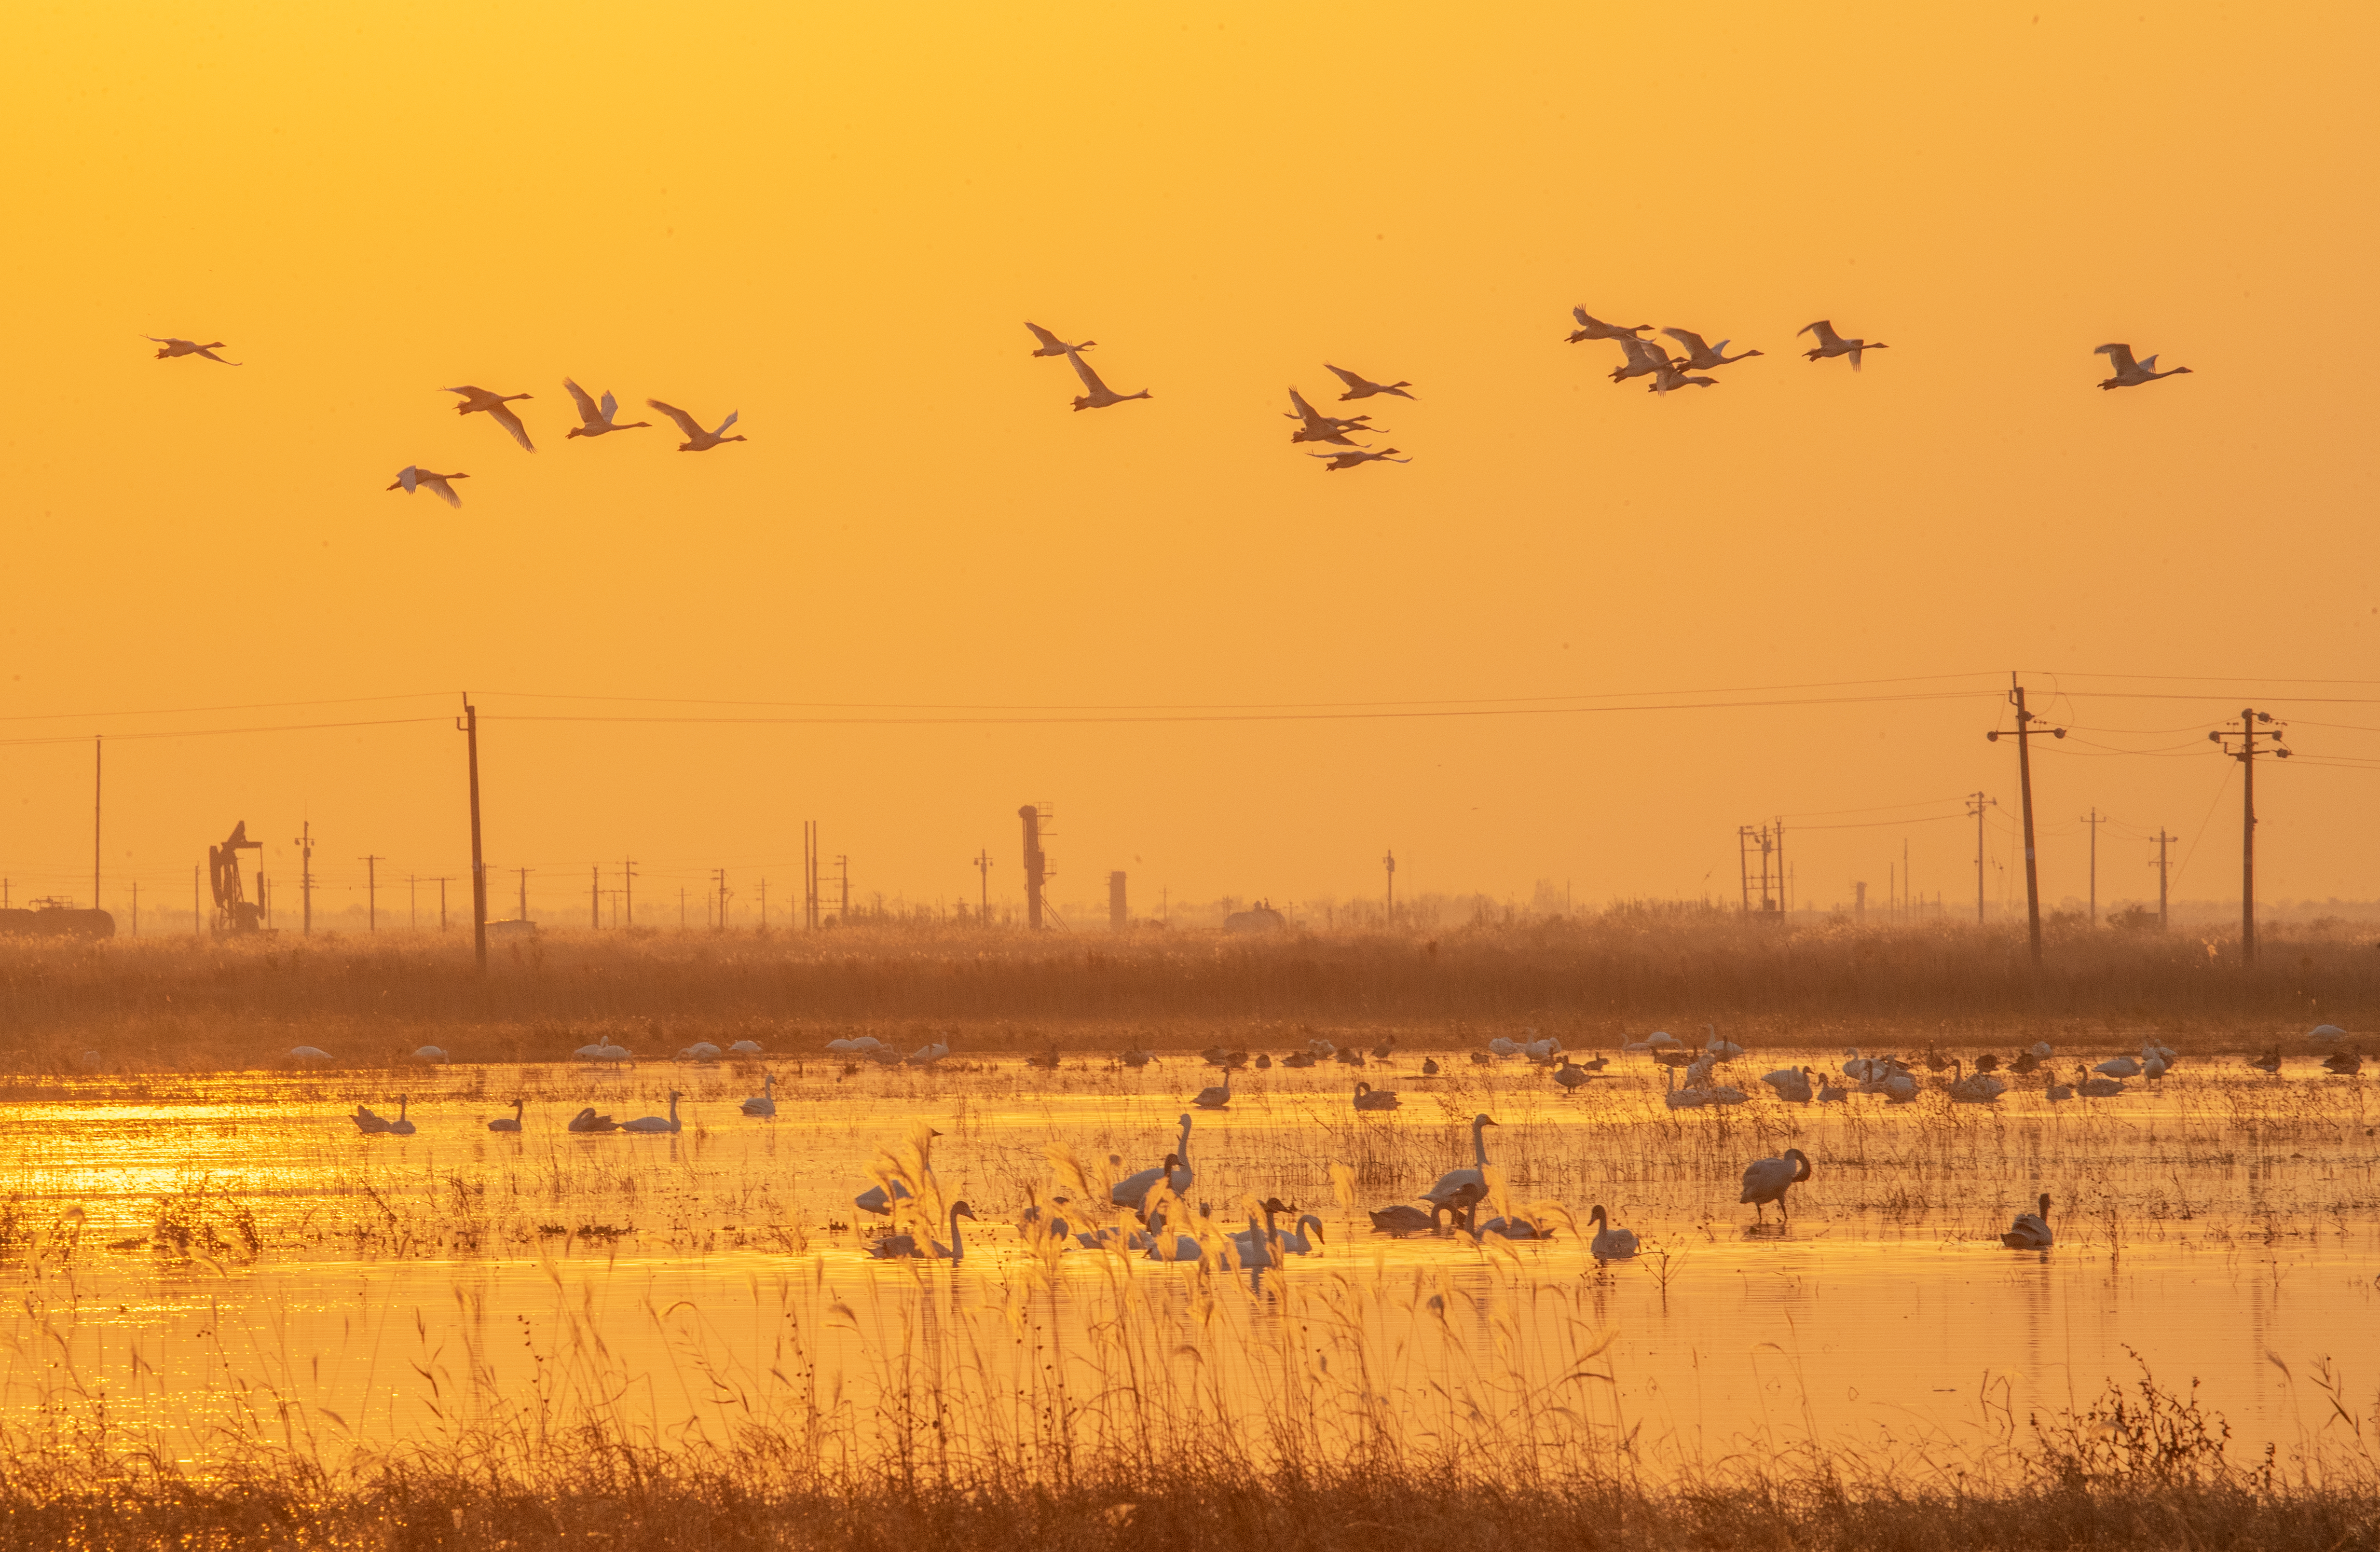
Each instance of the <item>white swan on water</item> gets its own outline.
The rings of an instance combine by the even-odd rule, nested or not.
[[[1487,1185],[1485,1171],[1488,1163],[1484,1142],[1484,1128],[1500,1124],[1484,1112],[1475,1115],[1472,1125],[1475,1157],[1475,1167],[1446,1171],[1423,1197],[1436,1206],[1447,1205],[1457,1193],[1467,1186],[1476,1187],[1484,1194]]]
[[[400,1117],[389,1123],[386,1129],[390,1134],[407,1136],[415,1134],[416,1127],[407,1117],[407,1097],[400,1094]]]
[[[677,1134],[683,1127],[677,1114],[677,1101],[682,1096],[679,1091],[672,1090],[668,1094],[669,1109],[667,1117],[649,1116],[621,1123],[620,1130],[641,1134]]]
[[[2037,1199],[2037,1212],[2019,1214],[2014,1219],[2010,1229],[2000,1236],[2002,1244],[2009,1248],[2022,1250],[2046,1250],[2053,1247],[2054,1236],[2046,1222],[2051,1198],[2044,1192]]]
[[[950,1244],[946,1245],[929,1240],[921,1250],[915,1234],[893,1235],[873,1242],[868,1248],[872,1257],[882,1259],[915,1258],[946,1258],[955,1265],[964,1259],[964,1245],[958,1222],[961,1218],[974,1219],[976,1215],[967,1202],[960,1201],[952,1205],[949,1216]]]
[[[1638,1239],[1633,1231],[1610,1227],[1606,1208],[1597,1204],[1590,1212],[1590,1221],[1597,1226],[1590,1244],[1590,1254],[1597,1260],[1624,1259],[1635,1256],[1639,1248]]]
[[[515,1102],[515,1116],[508,1118],[503,1118],[487,1122],[487,1127],[491,1132],[499,1133],[516,1134],[522,1131],[522,1117],[525,1101],[517,1097]]]
[[[776,1113],[776,1106],[773,1097],[773,1074],[764,1073],[763,1095],[747,1097],[742,1103],[742,1110],[747,1116],[762,1117],[773,1117]]]

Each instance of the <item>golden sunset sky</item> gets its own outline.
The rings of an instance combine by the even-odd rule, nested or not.
[[[189,868],[237,818],[267,840],[287,925],[293,837],[310,821],[333,906],[358,897],[367,853],[395,877],[464,872],[460,690],[482,707],[489,866],[530,867],[533,911],[583,920],[590,864],[637,855],[649,899],[726,866],[739,911],[791,892],[806,817],[865,892],[971,899],[978,845],[1014,899],[1018,803],[1053,803],[1062,903],[1129,868],[1137,909],[1170,897],[1372,895],[1392,844],[1402,890],[1732,897],[1736,825],[1786,815],[1800,900],[1840,900],[1910,846],[1918,888],[1973,902],[1973,838],[1954,794],[2017,795],[2002,691],[2011,667],[2077,735],[2037,768],[2046,892],[2083,892],[2085,811],[2102,810],[2101,900],[2154,893],[2144,831],[2180,833],[2185,897],[2237,896],[2238,779],[2203,734],[2248,701],[2290,718],[2298,761],[2258,774],[2266,899],[2380,896],[2380,576],[2374,567],[2374,10],[2348,5],[761,6],[32,4],[13,9],[6,93],[6,654],[0,863],[14,892],[90,896],[91,735],[108,734],[105,905],[188,914]],[[1621,693],[1769,706],[1492,716],[900,723],[551,719],[983,716],[982,708],[1403,707]],[[1330,474],[1288,443],[1284,389],[1334,390],[1326,359],[1416,391],[1366,404],[1413,463]],[[1767,353],[1669,398],[1606,381],[1617,346],[1563,344],[1573,303],[1615,322],[1683,326]],[[683,456],[669,427],[567,442],[566,374],[644,419],[651,394],[752,440]],[[1026,318],[1084,339],[1109,382],[1155,398],[1077,415],[1066,363],[1029,358]],[[464,382],[528,393],[534,456],[438,390]],[[1795,354],[1815,318],[1889,346],[1859,372]],[[2193,374],[2101,394],[2106,340]],[[412,464],[467,473],[462,511],[382,489]],[[143,333],[223,341],[238,368],[152,358]]]

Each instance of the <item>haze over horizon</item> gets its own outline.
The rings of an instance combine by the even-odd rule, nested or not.
[[[7,101],[16,370],[0,388],[14,525],[0,701],[0,868],[14,892],[89,896],[92,734],[106,734],[105,906],[135,879],[169,911],[207,845],[245,818],[289,913],[301,822],[326,882],[467,870],[458,685],[482,708],[488,855],[565,918],[596,862],[791,893],[805,818],[872,893],[974,899],[978,846],[1014,900],[1018,803],[1054,804],[1058,900],[1126,868],[1136,909],[1184,896],[1371,897],[1393,845],[1400,891],[1731,897],[1737,826],[1784,817],[1802,899],[1877,898],[1905,839],[1919,890],[1972,899],[1973,831],[1958,794],[1993,795],[1994,901],[2008,898],[2017,786],[2004,690],[2012,665],[2069,737],[2035,765],[2045,899],[2083,893],[2086,812],[2101,811],[2100,900],[2154,898],[2152,831],[2176,834],[2177,896],[2237,899],[2240,782],[2204,734],[2250,704],[2289,719],[2294,760],[2258,767],[2260,898],[2372,897],[2380,720],[2369,381],[2350,358],[2374,319],[2371,9],[1978,7],[1666,8],[1656,18],[1530,4],[1479,16],[1391,5],[1360,18],[1053,6],[1015,17],[712,7],[697,31],[609,0],[490,9],[434,0],[397,11],[122,6],[27,8]],[[1572,305],[1763,350],[1708,390],[1661,396],[1607,381],[1616,346],[1563,344]],[[1336,408],[1329,360],[1417,394],[1366,402],[1412,464],[1327,474],[1287,442],[1285,387]],[[686,456],[671,427],[566,442],[565,374],[643,419],[651,395],[752,440]],[[1134,403],[1078,415],[1065,362],[1031,359],[1026,318],[1065,333]],[[439,390],[458,382],[526,393],[533,456]],[[1890,345],[1861,370],[1798,357],[1814,318]],[[2107,340],[2193,375],[2103,394]],[[460,510],[382,489],[407,465],[468,472]],[[225,340],[237,367],[155,358],[142,333]],[[1564,709],[1556,698],[1621,696],[1708,710]],[[1467,714],[1276,720],[1284,706]]]

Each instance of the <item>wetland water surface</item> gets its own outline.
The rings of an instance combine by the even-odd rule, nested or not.
[[[1094,1185],[1160,1160],[1210,1067],[1178,1057],[1134,1073],[1096,1062],[1050,1073],[1007,1061],[850,1072],[816,1057],[727,1066],[511,1067],[78,1079],[0,1104],[11,1316],[0,1321],[0,1409],[19,1417],[69,1397],[192,1453],[223,1407],[257,1388],[357,1437],[403,1437],[510,1399],[621,1407],[660,1430],[731,1427],[739,1409],[801,1409],[840,1447],[862,1449],[915,1426],[920,1394],[999,1437],[1129,1429],[1099,1409],[1128,1388],[1135,1407],[1245,1409],[1255,1430],[1302,1406],[1335,1438],[1389,1424],[1423,1437],[1552,1405],[1571,1410],[1581,1439],[1632,1440],[1647,1460],[1690,1461],[1796,1439],[1993,1445],[2038,1411],[2062,1412],[2146,1369],[2228,1421],[2235,1450],[2297,1442],[2331,1414],[2316,1380],[2342,1383],[2352,1407],[2379,1376],[2374,1110],[2362,1082],[2197,1061],[2114,1098],[2052,1103],[2030,1085],[1988,1105],[1782,1104],[1754,1080],[1780,1052],[1736,1063],[1745,1106],[1672,1113],[1651,1064],[1628,1058],[1573,1097],[1520,1062],[1418,1077],[1419,1055],[1363,1075],[1402,1095],[1396,1112],[1356,1115],[1345,1068],[1240,1074],[1229,1109],[1195,1116],[1191,1200],[1237,1230],[1249,1196],[1281,1195],[1326,1224],[1317,1253],[1259,1278],[1034,1244],[1018,1224],[1031,1200],[1091,1226],[1063,1156]],[[1469,1157],[1475,1113],[1512,1204],[1601,1205],[1645,1242],[1636,1261],[1599,1267],[1566,1222],[1547,1243],[1375,1236],[1361,1209],[1408,1200]],[[852,1196],[896,1161],[942,1202],[971,1203],[963,1265],[874,1262]],[[1736,1203],[1742,1166],[1795,1146],[1814,1161],[1784,1227]],[[583,1104],[622,1119],[664,1112],[670,1087],[683,1089],[681,1134],[572,1135],[563,1123]],[[2054,1251],[2009,1252],[1997,1236],[2043,1190],[2053,1195]],[[347,1116],[359,1100],[390,1116],[402,1087],[414,1135],[360,1135]],[[779,1075],[775,1120],[739,1114],[765,1066]],[[516,1094],[528,1101],[522,1135],[488,1132]],[[931,1126],[929,1182],[910,1138]]]

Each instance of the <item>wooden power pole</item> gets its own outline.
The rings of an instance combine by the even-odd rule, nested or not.
[[[2253,794],[2253,760],[2258,751],[2257,739],[2268,740],[2270,747],[2265,751],[2285,759],[2292,753],[2283,743],[2285,723],[2276,723],[2270,714],[2243,708],[2237,732],[2228,728],[2209,732],[2208,738],[2242,764],[2243,776],[2242,843],[2242,896],[2241,959],[2243,966],[2253,965],[2256,954],[2254,908],[2254,829],[2256,822]]]
[[[487,889],[483,864],[476,710],[465,694],[464,717],[458,720],[458,728],[467,734],[468,764],[474,925],[475,968],[480,976],[485,976],[487,962]]]
[[[2031,959],[2037,967],[2042,958],[2041,933],[2033,797],[2030,774],[2029,737],[2044,731],[2061,740],[2066,735],[2063,728],[2033,729],[2032,722],[2040,719],[2027,709],[2024,690],[2012,672],[2010,699],[2015,708],[2016,727],[2015,734],[2019,748],[2024,857]],[[1997,729],[1986,734],[1987,740],[1997,742],[2001,734]]]

